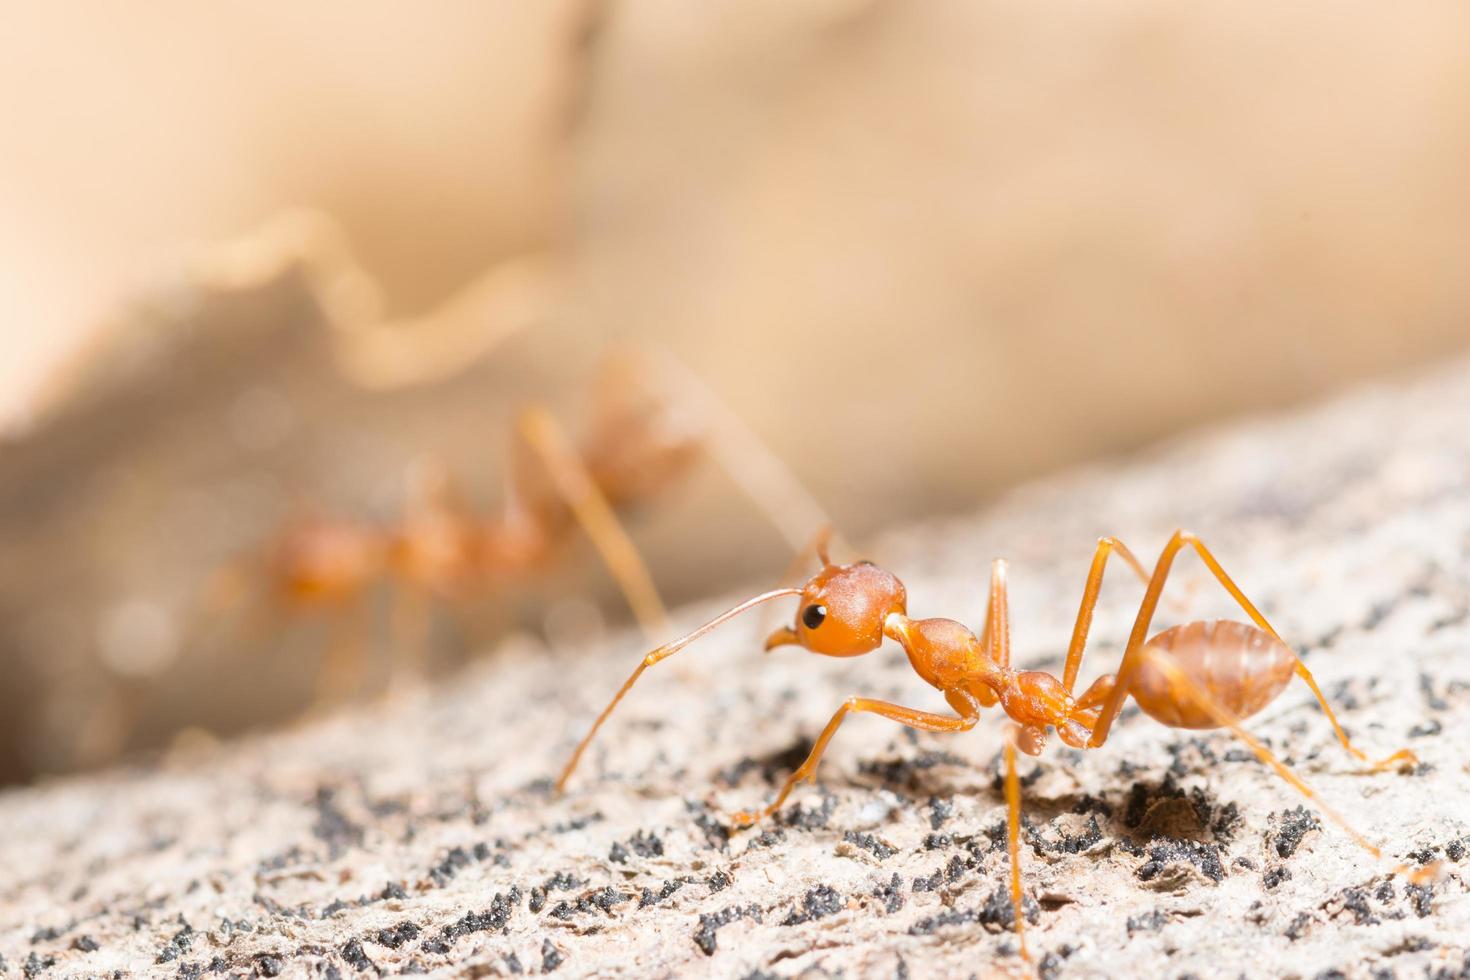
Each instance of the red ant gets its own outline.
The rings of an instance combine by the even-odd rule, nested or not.
[[[1371,761],[1351,743],[1309,670],[1231,579],[1202,541],[1183,529],[1169,539],[1150,577],[1129,549],[1115,538],[1100,538],[1087,579],[1061,679],[1043,671],[1021,671],[1011,668],[1006,562],[994,561],[985,624],[979,637],[954,619],[909,619],[905,586],[895,575],[869,562],[835,566],[828,556],[825,535],[819,535],[815,548],[824,567],[801,588],[781,588],[753,597],[645,656],[575,749],[556,784],[562,791],[595,733],[643,672],[742,612],[777,597],[800,596],[795,625],[778,629],[766,640],[766,650],[790,644],[824,656],[847,657],[870,653],[889,638],[902,645],[916,674],[941,692],[956,714],[948,716],[863,697],[848,698],[824,727],[805,761],[791,774],[768,807],[734,814],[733,825],[744,828],[776,812],[799,781],[812,778],[823,753],[847,714],[871,712],[916,729],[938,732],[967,732],[979,721],[981,709],[999,704],[1011,721],[1004,750],[1011,894],[1020,953],[1026,958],[1019,849],[1020,793],[1015,750],[1039,755],[1053,727],[1064,744],[1081,750],[1101,747],[1128,696],[1152,719],[1170,727],[1189,729],[1228,728],[1270,767],[1376,858],[1384,856],[1240,724],[1278,696],[1295,673],[1315,695],[1343,747],[1359,761]],[[1078,696],[1073,693],[1107,561],[1116,552],[1148,585],[1117,673],[1103,675]],[[1176,553],[1191,546],[1255,625],[1229,621],[1193,622],[1167,629],[1144,642]],[[1371,765],[1373,772],[1418,761],[1406,748]],[[1433,876],[1433,867],[1412,871],[1401,865],[1393,870],[1423,881]]]
[[[650,500],[684,477],[703,449],[715,454],[765,513],[817,515],[822,512],[790,474],[671,357],[649,354],[608,361],[599,380],[593,421],[581,446],[576,446],[550,412],[536,405],[519,413],[504,502],[497,514],[480,519],[460,503],[444,473],[432,472],[393,526],[322,520],[301,523],[279,535],[256,564],[280,606],[346,612],[359,605],[370,588],[385,578],[400,588],[395,622],[416,627],[408,631],[415,641],[396,643],[403,673],[419,675],[428,598],[452,599],[470,591],[494,590],[548,564],[579,524],[586,532],[651,642],[666,638],[671,631],[667,614],[648,569],[619,521],[618,513]],[[361,644],[337,640],[326,653],[319,676],[318,701],[335,701],[354,678]],[[690,409],[693,424],[670,410],[671,399]],[[790,538],[790,521],[777,522]]]

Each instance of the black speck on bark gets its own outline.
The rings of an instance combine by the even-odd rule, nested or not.
[[[542,945],[542,973],[548,973],[553,972],[563,963],[565,958],[561,951],[549,939],[545,938]]]

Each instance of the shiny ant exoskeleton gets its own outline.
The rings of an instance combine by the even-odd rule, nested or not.
[[[1020,796],[1015,753],[1040,754],[1051,728],[1070,747],[1090,750],[1101,746],[1130,695],[1146,715],[1167,726],[1188,729],[1228,728],[1267,764],[1377,859],[1383,853],[1327,806],[1302,780],[1239,724],[1278,696],[1295,673],[1309,686],[1346,751],[1376,771],[1418,761],[1407,748],[1374,763],[1350,742],[1309,670],[1232,580],[1196,535],[1180,530],[1170,538],[1150,576],[1120,540],[1100,539],[1087,579],[1061,678],[1045,672],[1012,669],[1005,561],[994,562],[985,625],[979,637],[954,619],[910,619],[905,587],[895,575],[871,563],[832,564],[822,536],[815,547],[824,567],[801,588],[782,588],[753,597],[645,656],[575,749],[556,785],[563,789],[594,734],[644,671],[747,609],[779,597],[801,597],[794,625],[776,630],[766,642],[766,650],[791,643],[817,654],[840,657],[867,654],[890,638],[902,645],[916,674],[942,693],[956,714],[949,716],[858,696],[848,699],[825,726],[807,757],[765,809],[735,814],[733,824],[745,827],[773,814],[800,780],[812,778],[823,752],[848,713],[871,712],[914,728],[937,732],[966,732],[979,721],[981,709],[999,704],[1012,721],[1004,750],[1011,894],[1021,955],[1026,956],[1019,859]],[[1116,552],[1148,583],[1117,674],[1104,674],[1078,696],[1073,692],[1108,558]],[[1176,554],[1190,546],[1254,624],[1225,621],[1187,623],[1148,637],[1149,627]],[[1412,871],[1400,865],[1394,870],[1420,880],[1433,876],[1433,868]]]

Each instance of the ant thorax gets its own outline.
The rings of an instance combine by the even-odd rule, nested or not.
[[[940,690],[966,690],[982,698],[982,703],[992,704],[1008,685],[1010,672],[988,658],[975,634],[962,623],[951,619],[937,618],[915,620],[901,614],[893,614],[885,621],[884,632],[903,646],[916,673],[927,683]],[[993,692],[993,696],[986,699],[985,694]]]

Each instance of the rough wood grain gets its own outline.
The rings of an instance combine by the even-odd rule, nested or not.
[[[785,651],[762,659],[757,614],[653,670],[609,726],[564,800],[549,796],[549,779],[594,712],[643,651],[633,636],[581,652],[510,642],[448,685],[380,707],[150,765],[0,795],[0,972],[36,977],[177,975],[356,976],[416,971],[450,975],[968,976],[1020,970],[997,897],[1006,872],[996,760],[1001,724],[992,717],[966,737],[915,736],[874,719],[844,727],[814,785],[801,788],[778,821],[732,836],[723,814],[762,801],[843,697],[859,692],[937,706],[892,650],[845,663]],[[980,516],[897,533],[871,550],[907,580],[913,613],[978,620],[988,559],[1011,557],[1020,662],[1057,667],[1095,536],[1113,532],[1147,553],[1180,523],[1196,529],[1305,656],[1364,748],[1377,753],[1412,745],[1424,763],[1415,773],[1363,775],[1339,749],[1305,690],[1295,685],[1252,726],[1394,859],[1445,861],[1442,880],[1423,890],[1389,877],[1226,735],[1180,735],[1130,714],[1100,752],[1053,751],[1027,767],[1026,886],[1039,907],[1032,943],[1043,976],[1470,976],[1470,792],[1465,733],[1470,709],[1470,365],[1401,387],[1372,389],[1294,417],[1261,419],[1183,440],[1141,459],[1095,467],[1021,489]],[[1112,668],[1140,587],[1116,573],[1108,582],[1085,675]],[[1171,591],[1193,618],[1231,613],[1193,561]],[[723,599],[681,613],[690,624],[725,604]]]

